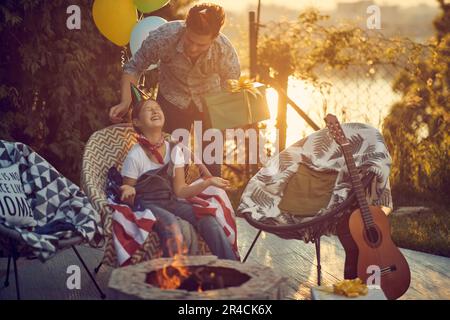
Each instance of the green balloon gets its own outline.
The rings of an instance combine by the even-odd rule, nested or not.
[[[167,4],[171,0],[134,0],[135,5],[139,11],[145,13],[149,13],[157,10],[161,8]]]

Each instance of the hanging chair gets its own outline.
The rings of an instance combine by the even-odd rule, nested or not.
[[[306,242],[311,242],[315,244],[316,257],[317,261],[317,283],[321,286],[321,271],[320,248],[320,238],[324,235],[336,234],[340,222],[348,220],[348,215],[357,208],[356,194],[352,191],[346,200],[336,207],[329,211],[314,218],[308,218],[300,219],[293,217],[289,220],[289,216],[285,215],[287,224],[279,224],[272,220],[267,220],[263,222],[253,219],[251,213],[244,211],[243,216],[248,223],[259,230],[252,243],[243,260],[244,263],[252,251],[255,244],[262,232],[262,231],[274,234],[281,238],[288,240],[302,240]],[[365,189],[369,188],[375,176],[373,173],[368,173],[363,180],[363,185]]]
[[[350,214],[358,207],[355,193],[348,179],[345,163],[338,146],[328,134],[328,129],[324,129],[314,133],[283,150],[276,158],[277,162],[273,162],[262,168],[249,182],[243,194],[237,211],[239,215],[243,216],[249,224],[259,230],[243,260],[245,263],[262,231],[272,233],[283,239],[293,239],[315,243],[317,263],[317,284],[321,284],[320,238],[324,235],[338,235],[341,242],[349,237],[347,221]],[[364,124],[354,123],[343,125],[357,161],[363,187],[370,204],[392,208],[392,199],[388,181],[390,164],[390,157],[381,135],[377,129]],[[337,177],[330,188],[330,197],[321,209],[312,214],[302,215],[284,210],[279,206],[289,183],[301,166],[307,167],[315,174],[324,173],[326,169],[335,172]],[[269,167],[275,168],[278,172],[274,174]],[[301,196],[302,201],[307,201],[307,197]],[[346,192],[342,192],[343,188],[344,184]],[[346,253],[348,249],[344,246]]]

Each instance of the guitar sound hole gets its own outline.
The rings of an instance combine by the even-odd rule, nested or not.
[[[378,243],[380,239],[380,235],[377,228],[375,227],[370,227],[366,232],[366,236],[368,241],[372,244],[376,244]]]

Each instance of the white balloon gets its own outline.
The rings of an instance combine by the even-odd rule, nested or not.
[[[131,33],[130,42],[130,49],[133,56],[138,51],[141,46],[143,42],[148,36],[149,32],[155,30],[159,27],[168,21],[158,16],[150,16],[143,19],[136,24],[133,29]],[[151,70],[158,67],[156,65],[152,65],[147,70]]]

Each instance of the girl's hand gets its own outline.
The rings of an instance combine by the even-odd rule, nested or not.
[[[127,185],[122,185],[120,188],[121,192],[121,196],[120,200],[130,205],[132,205],[134,204],[134,200],[136,193],[136,191],[134,187]]]
[[[212,186],[213,186],[227,190],[231,188],[230,182],[228,180],[220,178],[221,177],[211,177],[206,180],[209,185]]]

